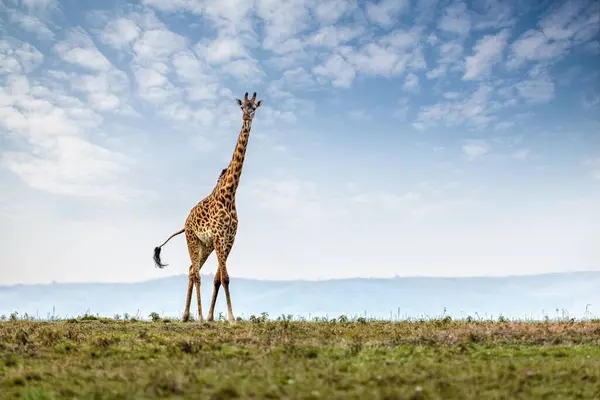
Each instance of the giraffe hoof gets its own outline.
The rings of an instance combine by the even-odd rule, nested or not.
[[[184,314],[182,318],[182,322],[188,322],[189,320],[189,314]]]

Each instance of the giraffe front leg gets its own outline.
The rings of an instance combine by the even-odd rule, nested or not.
[[[221,283],[220,274],[220,270],[217,270],[217,271],[214,278],[213,287],[213,292],[211,302],[207,319],[210,323],[214,321],[214,310],[218,293]]]
[[[215,248],[217,254],[218,262],[218,268],[220,280],[220,283],[223,287],[225,294],[227,305],[228,316],[228,320],[231,324],[235,323],[235,319],[233,314],[231,301],[229,287],[230,280],[229,277],[226,264],[227,259],[233,245],[233,241],[225,242],[221,241]]]
[[[228,313],[228,319],[229,323],[233,324],[235,323],[235,319],[233,314],[230,295],[229,288],[229,276],[227,272],[226,267],[224,264],[220,274],[221,276],[221,283],[224,289],[226,298]]]
[[[201,294],[200,289],[201,279],[199,270],[196,278],[195,283],[197,298],[198,318],[198,322],[203,322],[202,306],[201,301]]]
[[[184,323],[189,320],[189,313],[192,294],[194,285],[193,274],[194,265],[191,265],[189,269],[188,284],[185,307],[182,319]]]
[[[200,244],[199,249],[196,265],[196,269],[194,273],[195,279],[195,284],[197,297],[198,317],[199,322],[203,322],[203,317],[201,295],[200,287],[201,285],[201,280],[200,271],[213,249],[204,245]]]

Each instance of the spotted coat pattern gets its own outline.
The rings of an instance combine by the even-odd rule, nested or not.
[[[236,99],[243,112],[243,125],[231,161],[227,168],[223,170],[212,192],[192,208],[185,222],[184,228],[170,237],[160,246],[155,249],[155,261],[160,268],[166,265],[160,263],[160,248],[166,244],[172,237],[181,233],[185,233],[191,264],[189,268],[189,277],[185,308],[183,316],[184,321],[189,320],[190,305],[194,286],[196,290],[199,321],[203,320],[202,308],[200,292],[200,270],[214,250],[218,260],[218,268],[214,278],[212,299],[207,318],[208,322],[214,320],[214,309],[219,289],[223,286],[227,303],[228,319],[232,324],[235,320],[232,309],[229,287],[230,280],[227,270],[227,259],[234,244],[238,225],[238,218],[236,210],[235,199],[243,167],[251,126],[255,111],[261,105],[262,100],[256,102],[256,92],[250,100],[246,92],[243,100]]]

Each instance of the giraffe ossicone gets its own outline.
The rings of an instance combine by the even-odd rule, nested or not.
[[[256,91],[250,99],[246,91],[243,100],[235,99],[242,110],[242,127],[229,165],[222,170],[212,192],[193,207],[188,215],[183,229],[173,234],[163,243],[154,249],[154,260],[157,267],[162,268],[168,265],[161,262],[160,254],[163,246],[173,237],[185,232],[188,250],[191,261],[188,273],[188,285],[185,308],[183,316],[184,322],[189,319],[190,307],[194,286],[196,290],[199,321],[203,321],[200,287],[200,270],[212,252],[215,251],[218,259],[218,267],[214,277],[212,298],[207,320],[214,321],[214,309],[219,289],[222,285],[225,292],[229,323],[235,322],[231,302],[229,287],[230,280],[227,269],[227,259],[234,244],[238,223],[235,201],[242,171],[252,122],[256,109],[261,106],[262,100],[256,101]]]

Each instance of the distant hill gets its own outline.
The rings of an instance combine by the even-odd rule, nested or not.
[[[273,281],[233,278],[231,284],[233,308],[236,316],[248,317],[266,312],[273,318],[282,314],[307,317],[323,316],[336,317],[340,315],[386,318],[401,318],[438,317],[446,314],[456,318],[471,316],[496,319],[501,314],[508,318],[531,319],[555,318],[563,316],[564,309],[570,317],[580,318],[600,315],[600,272],[578,272],[528,276],[460,278],[426,278],[418,277],[375,279],[363,278],[314,281]],[[126,313],[144,318],[154,311],[164,316],[180,318],[184,307],[187,284],[187,274],[137,283],[91,283],[0,286],[0,314],[8,315],[15,311],[43,318],[53,314],[62,317],[71,317],[88,313],[109,317]],[[212,291],[212,275],[203,276],[202,285],[203,310],[206,317]],[[221,288],[215,314],[221,312],[226,315],[225,298]],[[194,316],[196,312],[194,297],[191,310]]]

